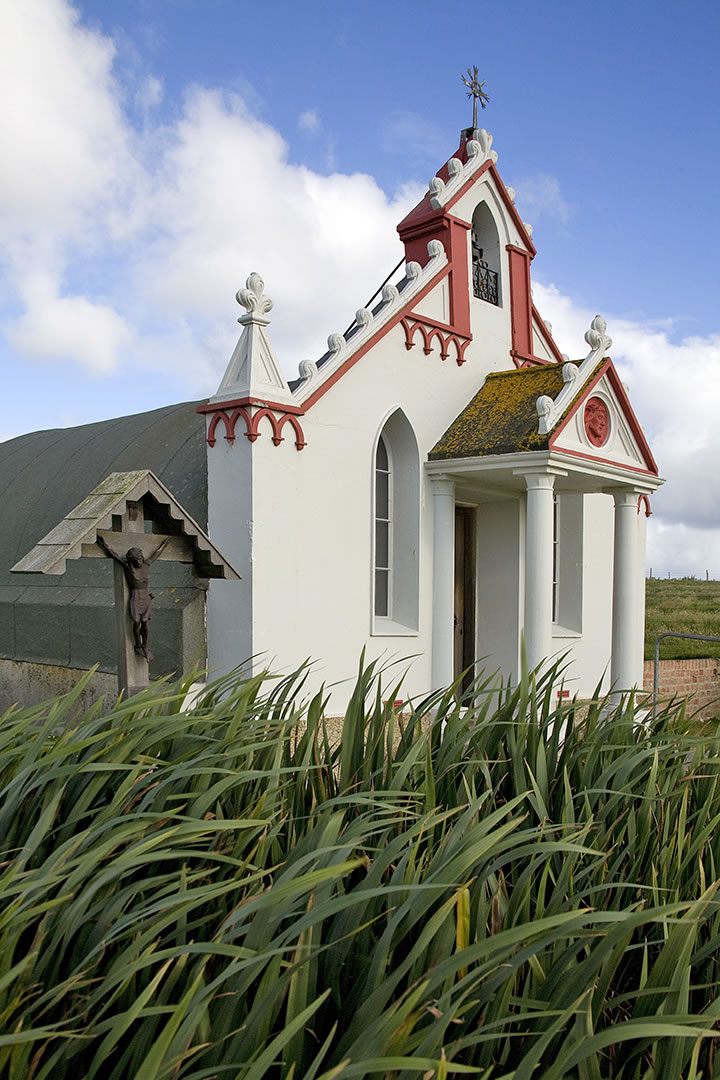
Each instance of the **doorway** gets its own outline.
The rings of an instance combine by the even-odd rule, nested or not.
[[[470,507],[455,506],[455,567],[454,590],[454,674],[455,680],[475,662],[475,608],[476,586],[476,510]],[[474,671],[469,671],[463,679],[462,686],[463,691],[470,684],[474,675]]]

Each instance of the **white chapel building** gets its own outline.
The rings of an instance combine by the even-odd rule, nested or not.
[[[309,658],[315,662],[309,686],[332,685],[332,712],[343,710],[361,656],[406,659],[405,698],[448,686],[473,664],[508,681],[518,678],[523,646],[531,668],[558,654],[568,655],[566,686],[588,696],[600,682],[623,690],[642,683],[645,541],[649,497],[663,481],[609,354],[605,320],[594,318],[581,359],[563,357],[532,301],[530,268],[536,249],[499,174],[487,131],[466,131],[458,150],[431,181],[426,195],[398,226],[406,260],[344,334],[329,334],[327,352],[316,362],[302,362],[297,380],[288,383],[272,345],[269,298],[260,275],[252,272],[237,297],[244,310],[241,335],[216,394],[208,400],[59,432],[33,433],[0,445],[0,491],[12,508],[0,549],[0,684],[12,688],[28,665],[61,675],[97,664],[112,673],[111,583],[101,559],[80,559],[52,584],[8,572],[53,525],[114,469],[150,468],[196,519],[242,580],[207,582],[158,563],[157,605],[152,628],[159,674],[200,664],[219,675],[244,662],[285,672]]]

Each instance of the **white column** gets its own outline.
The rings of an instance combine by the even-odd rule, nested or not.
[[[552,653],[553,542],[553,500],[555,475],[545,472],[525,474],[527,494],[525,567],[525,610],[524,637],[528,667],[532,670]]]
[[[638,495],[636,491],[624,489],[613,492],[615,506],[612,629],[611,684],[619,691],[629,689],[641,682],[641,674],[638,670],[640,653],[640,627],[637,600],[637,515]]]
[[[455,482],[445,475],[431,476],[433,501],[433,603],[432,626],[432,666],[431,673],[433,690],[450,686],[454,678],[454,608]]]

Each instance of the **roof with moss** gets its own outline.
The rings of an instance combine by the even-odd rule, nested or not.
[[[514,453],[548,449],[550,434],[540,435],[538,431],[539,418],[536,407],[537,400],[542,394],[556,398],[564,384],[561,363],[489,374],[482,388],[457,417],[429,453],[429,460],[452,459]]]

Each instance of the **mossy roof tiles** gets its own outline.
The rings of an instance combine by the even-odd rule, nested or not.
[[[539,435],[536,401],[542,394],[555,398],[563,387],[562,364],[552,364],[535,367],[489,374],[482,388],[457,417],[429,453],[429,460],[440,460],[515,453],[547,449],[550,435]]]

